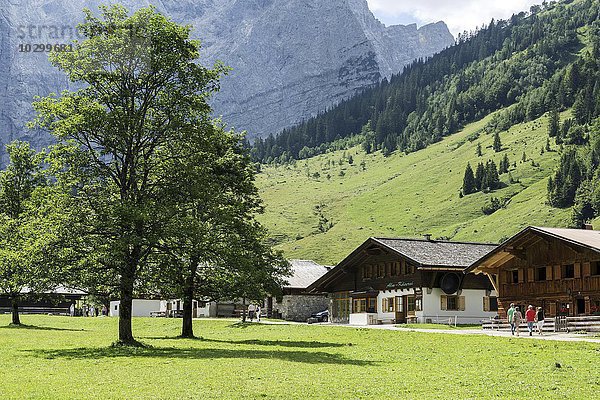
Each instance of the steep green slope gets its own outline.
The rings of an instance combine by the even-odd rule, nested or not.
[[[480,132],[493,115],[491,115],[425,149],[406,155],[397,152],[386,158],[380,153],[366,154],[359,147],[322,155],[287,166],[264,167],[257,182],[267,209],[261,220],[269,229],[276,244],[289,258],[307,258],[330,264],[338,262],[369,236],[394,236],[417,237],[427,233],[456,240],[498,242],[528,225],[563,226],[568,224],[571,211],[551,208],[547,204],[547,179],[555,168],[559,158],[556,146],[552,145],[553,151],[540,154],[547,141],[547,117],[514,126],[500,134],[504,150],[496,154],[492,149],[493,137]],[[498,164],[506,152],[511,162],[510,174],[518,183],[509,184],[509,174],[500,175],[506,187],[488,194],[476,193],[460,199],[459,194],[467,161],[474,167],[479,163],[492,159]],[[506,200],[506,208],[486,217],[480,209],[491,196]],[[483,155],[477,158],[476,151],[478,142],[482,145]],[[348,164],[348,156],[352,156],[353,164]],[[528,161],[523,162],[524,152]],[[334,224],[329,230],[329,222]]]

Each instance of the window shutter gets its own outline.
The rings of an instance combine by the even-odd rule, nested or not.
[[[533,282],[534,280],[534,272],[535,272],[533,268],[528,268],[527,271],[527,281],[529,282]]]
[[[458,305],[459,311],[464,311],[465,309],[465,296],[459,296],[458,299]]]
[[[589,262],[585,262],[587,263],[583,263],[582,268],[582,276],[590,276],[591,274],[591,263]]]
[[[440,298],[441,302],[440,307],[441,310],[447,310],[447,296],[443,295],[441,295]]]
[[[554,271],[553,278],[554,280],[558,280],[562,278],[561,273],[561,269],[560,265],[555,265],[554,267]]]
[[[522,269],[518,269],[518,282],[520,283],[524,282],[524,270]]]
[[[576,263],[574,266],[574,277],[576,278],[580,278],[581,276],[581,263]]]
[[[552,275],[553,271],[553,268],[551,266],[547,266],[546,269],[546,280],[548,281],[553,279]]]

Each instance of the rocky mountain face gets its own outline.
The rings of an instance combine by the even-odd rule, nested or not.
[[[221,90],[212,101],[213,108],[229,125],[239,130],[247,130],[250,137],[269,135],[309,117],[391,74],[399,72],[402,67],[416,58],[429,56],[452,44],[453,38],[443,21],[418,28],[414,25],[386,27],[373,16],[364,0],[152,0],[158,10],[171,16],[175,22],[193,25],[195,37],[201,39],[203,45],[202,62],[208,65],[220,60],[233,69],[222,81]],[[77,37],[76,26],[81,20],[84,6],[97,11],[97,5],[116,2],[111,0],[0,0],[0,140],[2,144],[18,138],[30,140],[38,147],[46,146],[50,140],[46,133],[26,130],[23,124],[33,118],[32,97],[73,88],[62,74],[49,64],[46,52],[20,51],[39,43],[67,43]],[[148,1],[120,0],[130,10],[149,5]]]

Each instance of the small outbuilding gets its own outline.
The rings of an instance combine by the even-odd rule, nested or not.
[[[298,260],[294,259],[289,261],[292,269],[292,276],[288,279],[288,283],[283,289],[283,296],[280,298],[268,297],[265,301],[266,315],[276,317],[292,321],[305,321],[314,313],[328,309],[329,301],[326,294],[320,293],[308,293],[307,288],[329,271],[332,267],[321,265],[311,260]]]

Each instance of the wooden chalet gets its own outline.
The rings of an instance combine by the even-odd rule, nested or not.
[[[529,304],[543,307],[547,317],[553,317],[558,315],[575,316],[590,315],[600,313],[600,232],[589,229],[569,229],[528,227],[474,263],[466,272],[486,275],[498,293],[499,313],[502,318],[507,317],[505,312],[511,302],[524,308]]]
[[[494,249],[494,245],[474,243],[465,243],[431,240],[428,236],[425,240],[415,239],[377,238],[371,237],[336,266],[308,287],[308,291],[328,293],[330,318],[334,322],[364,325],[380,323],[431,322],[446,322],[451,318],[459,323],[476,323],[496,315],[496,304],[492,284],[483,276],[462,273],[465,268]]]

